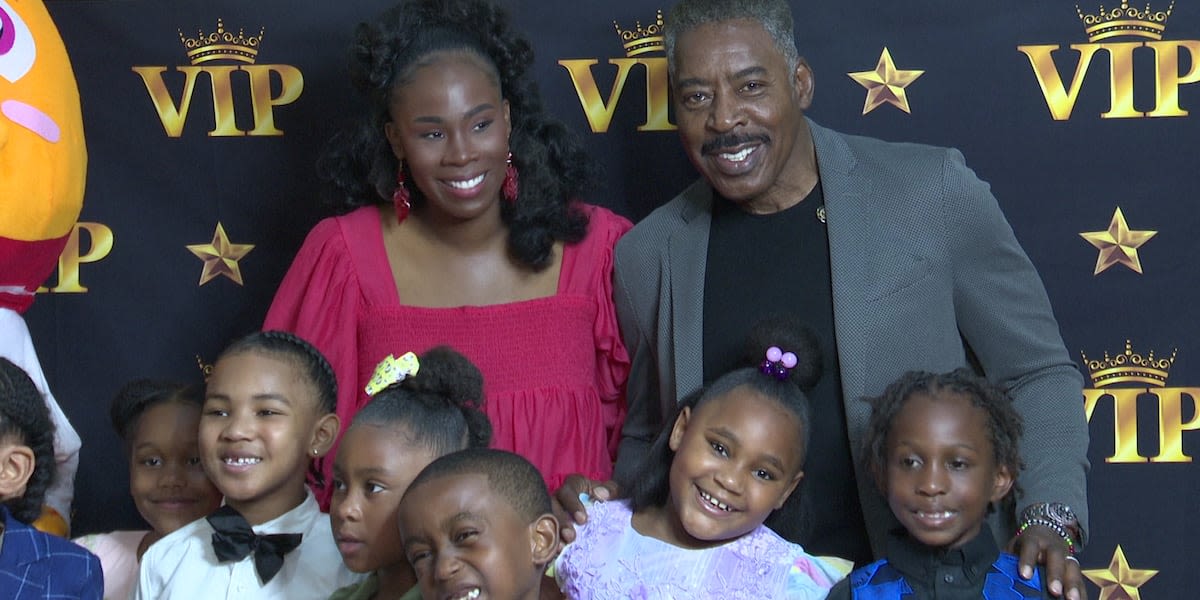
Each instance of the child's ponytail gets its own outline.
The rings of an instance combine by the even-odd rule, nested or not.
[[[490,444],[492,432],[491,424],[483,410],[483,378],[477,367],[461,354],[447,346],[432,348],[416,360],[416,373],[407,374],[375,393],[370,401],[354,418],[351,427],[361,424],[404,426],[412,443],[429,448],[440,455],[467,448],[485,448]]]

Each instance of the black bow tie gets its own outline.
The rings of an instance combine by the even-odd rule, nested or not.
[[[264,584],[268,583],[283,566],[284,556],[296,548],[301,542],[302,534],[277,534],[261,535],[255,534],[247,520],[234,509],[228,506],[223,506],[206,518],[215,531],[212,535],[212,542],[215,553],[220,562],[240,561],[253,552],[256,571]]]

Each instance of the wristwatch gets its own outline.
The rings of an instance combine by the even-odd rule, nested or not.
[[[1082,531],[1077,517],[1072,509],[1064,503],[1037,503],[1029,506],[1022,512],[1020,521],[1023,526],[1039,524],[1047,526],[1068,538],[1069,545],[1077,548],[1082,545],[1083,539]]]

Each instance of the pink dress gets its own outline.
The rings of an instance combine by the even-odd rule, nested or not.
[[[625,414],[624,387],[630,361],[620,338],[612,297],[613,247],[631,225],[629,221],[600,206],[582,205],[590,220],[587,237],[564,248],[557,294],[548,297],[498,305],[426,308],[401,304],[384,247],[379,210],[366,206],[343,216],[325,219],[311,231],[278,289],[263,328],[292,331],[321,349],[335,369],[339,385],[337,412],[344,429],[358,409],[369,400],[363,389],[378,362],[389,354],[420,353],[436,345],[449,345],[469,358],[484,374],[485,410],[494,428],[493,446],[522,454],[538,467],[552,490],[571,472],[601,479],[610,478],[620,427]],[[315,490],[324,508],[328,505],[329,489]],[[324,480],[330,481],[331,457],[323,461]]]

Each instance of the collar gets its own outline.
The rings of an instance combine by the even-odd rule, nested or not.
[[[0,511],[5,526],[0,541],[0,570],[5,570],[13,568],[9,565],[24,565],[41,559],[48,549],[44,548],[44,543],[39,544],[31,526],[15,518],[4,504],[0,504]]]
[[[933,548],[920,543],[901,528],[889,532],[887,543],[887,560],[907,577],[912,577],[918,580],[927,580],[939,565],[959,567],[968,581],[974,584],[986,576],[992,563],[996,561],[1000,553],[999,548],[989,527],[986,522],[974,538],[959,548],[951,549]]]
[[[314,518],[321,515],[316,499],[311,490],[306,485],[306,497],[299,505],[272,520],[262,523],[251,528],[256,534],[299,533],[307,533],[312,526]]]

